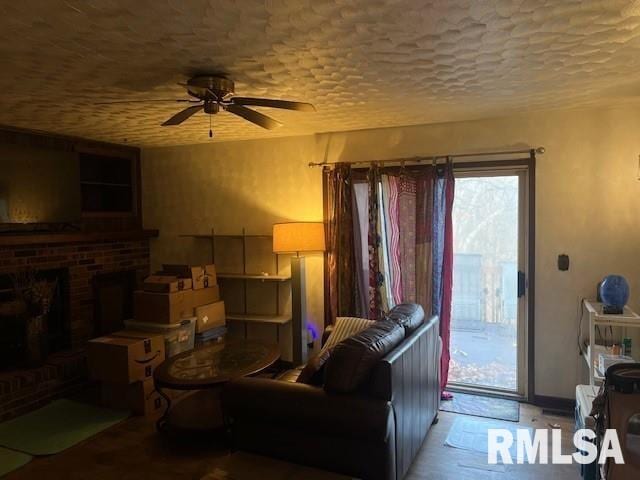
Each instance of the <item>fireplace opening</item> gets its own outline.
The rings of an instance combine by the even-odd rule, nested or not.
[[[137,279],[136,270],[125,270],[114,272],[98,274],[93,278],[94,304],[94,337],[106,335],[125,328],[124,321],[133,318],[133,293],[136,287]]]
[[[0,370],[33,366],[34,358],[30,355],[34,340],[34,324],[38,321],[38,343],[39,355],[45,357],[49,354],[69,349],[71,345],[70,325],[69,282],[69,272],[67,268],[51,269],[0,275]],[[38,301],[46,296],[46,306],[41,310]]]

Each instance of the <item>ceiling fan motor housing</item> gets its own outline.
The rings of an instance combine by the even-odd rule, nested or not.
[[[210,114],[215,114],[219,112],[220,108],[220,106],[217,102],[213,101],[206,101],[204,104],[203,108],[205,113]]]

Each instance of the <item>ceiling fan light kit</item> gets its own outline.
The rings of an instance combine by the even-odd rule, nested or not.
[[[270,130],[280,127],[282,123],[262,113],[247,107],[266,107],[307,112],[315,112],[315,107],[310,103],[263,98],[243,97],[235,97],[234,81],[224,77],[213,75],[199,75],[190,79],[185,83],[178,84],[184,87],[192,99],[160,100],[151,101],[164,101],[187,102],[192,104],[175,114],[163,123],[162,126],[173,126],[181,124],[200,111],[213,116],[223,110],[238,116],[263,128]],[[100,104],[111,103],[130,103],[129,102],[103,102]],[[213,137],[211,127],[208,136]],[[134,99],[131,103],[140,103]]]

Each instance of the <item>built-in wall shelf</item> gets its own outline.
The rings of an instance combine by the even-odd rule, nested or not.
[[[284,282],[289,280],[292,278],[288,275],[277,275],[249,274],[227,273],[217,273],[217,278],[228,279],[233,279],[256,280],[261,281]]]
[[[270,235],[249,235],[251,234],[243,235],[234,235],[216,234],[213,233],[209,234],[182,234],[178,236],[185,238],[191,238],[211,240],[212,237],[221,238],[243,239],[244,238],[263,238],[267,239],[273,237]]]
[[[280,342],[281,328],[292,322],[290,301],[291,295],[291,274],[289,268],[281,270],[281,254],[272,252],[272,235],[264,234],[248,234],[244,228],[241,234],[218,234],[213,227],[210,233],[198,233],[182,234],[178,237],[204,241],[201,245],[210,247],[211,263],[216,264],[218,269],[217,276],[227,308],[236,313],[227,312],[226,321],[244,326],[244,335],[247,339],[251,330],[259,330],[263,325],[275,330],[278,344]]]

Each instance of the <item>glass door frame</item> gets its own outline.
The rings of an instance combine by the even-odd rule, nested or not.
[[[535,397],[534,388],[534,304],[535,244],[535,155],[533,151],[530,158],[511,160],[484,161],[463,163],[454,163],[454,178],[518,176],[518,272],[524,274],[522,294],[518,299],[518,308],[517,331],[518,341],[517,364],[517,386],[516,391],[497,387],[450,383],[446,388],[452,391],[475,392],[493,396],[508,397],[531,402]]]

